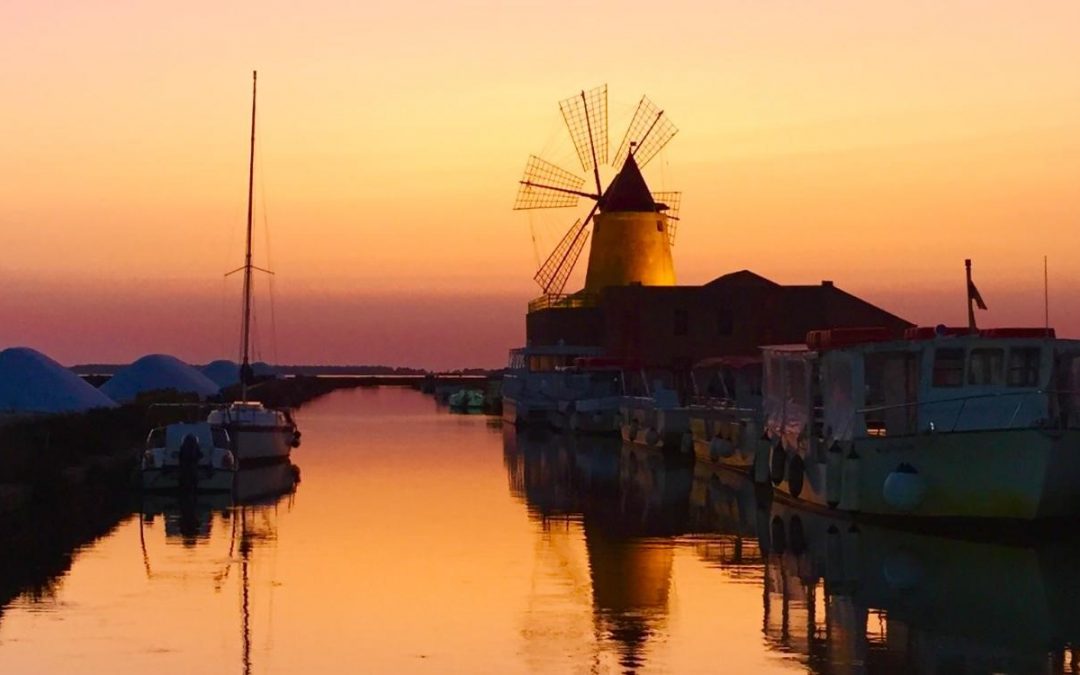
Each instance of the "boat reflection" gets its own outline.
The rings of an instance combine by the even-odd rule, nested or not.
[[[251,575],[260,549],[271,549],[276,545],[277,525],[283,506],[286,513],[292,507],[299,475],[296,467],[288,462],[254,468],[245,468],[238,471],[233,494],[201,493],[144,495],[142,500],[139,536],[146,576],[151,581],[187,583],[191,579],[203,578],[217,593],[222,591],[234,568],[238,568],[240,600],[241,673],[252,673],[252,624],[254,605],[251,589]],[[177,543],[190,554],[177,555],[174,548]]]
[[[599,650],[612,647],[623,670],[636,670],[645,664],[651,647],[665,640],[678,547],[689,547],[703,563],[732,579],[760,584],[763,638],[770,649],[818,673],[907,672],[1079,672],[1080,664],[1073,647],[1080,639],[1080,580],[1074,568],[1080,553],[1078,537],[1070,531],[1036,541],[985,541],[894,529],[803,510],[770,498],[748,480],[725,469],[674,464],[639,447],[608,440],[522,434],[504,431],[504,456],[511,488],[546,532],[563,522],[580,522],[587,559],[593,630]]]

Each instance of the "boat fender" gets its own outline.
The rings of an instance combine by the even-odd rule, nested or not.
[[[889,506],[899,511],[909,513],[917,509],[925,498],[927,490],[926,482],[914,467],[906,463],[902,463],[886,477],[883,487],[883,498]]]
[[[804,527],[801,518],[797,515],[792,515],[788,524],[788,542],[791,552],[797,556],[802,554],[806,549],[806,541]]]
[[[787,454],[783,447],[782,441],[778,440],[774,446],[771,455],[770,478],[774,485],[778,485],[783,481],[787,460]]]
[[[231,470],[235,468],[235,458],[232,452],[226,449],[222,455],[222,466],[227,470]]]
[[[783,555],[787,549],[786,532],[782,518],[779,516],[774,516],[771,523],[769,552],[779,555]]]
[[[143,455],[142,461],[142,465],[143,469],[151,469],[156,468],[156,462],[154,454],[152,450],[146,450]]]
[[[299,448],[301,441],[301,433],[299,430],[295,430],[291,442],[291,446],[294,448]]]
[[[843,452],[838,441],[834,441],[830,446],[826,454],[826,502],[830,509],[834,509],[838,506],[842,493],[841,488]]]
[[[798,498],[804,485],[805,469],[805,463],[802,457],[798,454],[794,454],[789,461],[787,469],[788,483],[788,489],[790,494],[794,497]]]
[[[721,458],[730,458],[734,453],[734,447],[730,442],[717,436],[711,441],[709,446],[710,456],[713,461],[717,461]]]
[[[856,512],[860,509],[859,500],[859,473],[860,457],[853,444],[850,450],[843,458],[841,467],[840,494],[839,508],[848,511]]]

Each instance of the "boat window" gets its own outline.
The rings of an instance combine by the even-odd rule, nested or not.
[[[969,358],[968,385],[1001,385],[1003,382],[1004,350],[996,348],[981,348],[971,350]]]
[[[933,373],[933,387],[959,387],[963,385],[964,362],[964,350],[959,348],[935,349]]]
[[[1011,387],[1033,387],[1038,386],[1041,349],[1037,347],[1010,348],[1009,355],[1007,385]]]

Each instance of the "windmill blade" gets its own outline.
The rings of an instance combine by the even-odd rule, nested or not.
[[[577,205],[580,196],[593,196],[580,190],[585,185],[585,179],[556,165],[531,155],[527,162],[523,177],[519,182],[519,187],[513,208],[515,210],[571,207]]]
[[[667,230],[669,246],[674,246],[676,230],[679,220],[679,212],[681,204],[682,193],[677,191],[659,191],[652,193],[653,199],[659,205],[667,206],[662,211],[667,218]]]
[[[657,191],[651,193],[655,202],[659,205],[668,207],[662,211],[670,220],[679,220],[679,212],[681,204],[682,193],[679,191]]]
[[[587,240],[589,234],[586,230],[598,207],[594,205],[593,208],[584,220],[578,220],[571,226],[534,276],[534,280],[538,283],[545,294],[561,294]]]
[[[639,167],[644,167],[679,131],[662,110],[646,97],[643,96],[613,160],[613,166],[620,167],[625,161],[628,154],[632,153]]]
[[[560,101],[559,106],[584,171],[598,174],[598,164],[607,164],[609,143],[608,138],[608,106],[607,86],[606,84]]]

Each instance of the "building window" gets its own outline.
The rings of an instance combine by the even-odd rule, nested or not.
[[[999,386],[1003,383],[1004,349],[995,349],[982,348],[971,350],[969,358],[968,385]]]
[[[688,312],[684,309],[676,309],[674,312],[674,335],[679,336],[685,336],[688,332]]]
[[[723,308],[716,311],[717,324],[717,334],[723,336],[728,336],[733,333],[734,321],[734,317],[733,312],[729,309]]]
[[[1009,387],[1033,387],[1038,386],[1040,365],[1041,349],[1036,347],[1027,347],[1010,349],[1007,381]]]
[[[933,387],[959,387],[963,385],[964,365],[964,350],[956,348],[936,349],[933,367]]]

